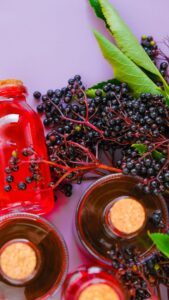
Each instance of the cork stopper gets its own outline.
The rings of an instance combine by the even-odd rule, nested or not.
[[[5,80],[0,80],[0,99],[1,97],[8,98],[13,98],[18,99],[22,98],[23,99],[27,94],[27,90],[25,86],[24,86],[22,81],[14,79],[7,79]]]
[[[19,281],[26,281],[30,279],[36,268],[37,262],[37,258],[35,250],[27,243],[25,242],[21,242],[11,241],[11,242],[4,246],[1,252],[0,257],[0,267],[1,271],[6,278],[10,280]]]
[[[114,289],[110,286],[106,284],[100,283],[96,284],[94,284],[89,286],[82,291],[78,299],[79,300],[115,300],[119,300],[119,297]]]
[[[127,234],[132,234],[136,232],[141,229],[145,221],[146,217],[145,211],[144,208],[141,203],[136,200],[132,198],[127,197],[125,198],[120,199],[114,203],[109,212],[109,220],[112,224],[114,228],[122,233]]]
[[[0,80],[0,89],[1,87],[10,86],[16,86],[23,85],[23,82],[21,80],[13,79],[7,79],[3,80]]]

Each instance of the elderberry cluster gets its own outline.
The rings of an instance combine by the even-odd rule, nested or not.
[[[115,247],[117,248],[109,251],[109,256],[111,257],[112,261],[112,266],[116,271],[116,273],[123,285],[127,290],[129,296],[131,300],[140,300],[147,299],[151,297],[151,293],[148,286],[146,281],[142,275],[139,271],[138,264],[139,258],[139,253],[137,249],[135,248],[127,247],[123,249],[121,248]]]
[[[143,265],[143,270],[146,277],[151,284],[155,286],[160,284],[164,284],[165,286],[169,287],[169,267],[167,258],[160,254],[156,254],[149,258]]]
[[[108,251],[108,255],[112,258],[112,267],[118,277],[127,291],[128,291],[129,299],[134,300],[139,300],[148,299],[152,296],[152,292],[151,287],[154,287],[158,285],[163,284],[169,288],[169,269],[168,260],[161,254],[156,251],[152,256],[141,262],[141,269],[140,266],[140,259],[139,261],[140,254],[137,248],[129,247],[121,248],[117,247]],[[153,222],[158,226],[161,221],[161,211],[154,211],[151,217]]]
[[[141,300],[150,299],[151,295],[151,294],[147,286],[147,284],[143,277],[136,272],[130,271],[126,271],[122,277],[121,278],[122,281],[125,286],[127,287],[129,295],[131,300]]]
[[[159,53],[158,47],[156,42],[155,41],[152,36],[149,36],[143,35],[141,39],[141,44],[146,52],[155,63],[155,61]]]
[[[140,156],[136,150],[131,147],[123,150],[123,158],[117,162],[118,166],[121,166],[125,175],[129,175],[142,177],[143,181],[139,183],[139,188],[142,189],[146,193],[152,192],[153,194],[158,195],[158,193],[163,192],[169,188],[169,166],[168,161],[166,155],[166,149],[161,151],[159,156],[155,157],[156,152],[151,150],[155,148],[150,144],[147,148],[147,156]]]
[[[157,44],[153,38],[154,37],[150,36],[143,35],[141,39],[141,44],[144,49],[151,59],[156,65],[164,79],[168,82],[168,72],[169,60],[167,56],[159,49]],[[161,86],[163,84],[160,82],[156,82],[157,85]]]
[[[135,98],[132,94],[127,84],[116,81],[112,81],[105,84],[99,89],[96,89],[92,97],[87,97],[85,89],[80,76],[76,75],[68,81],[67,86],[61,89],[49,90],[43,95],[37,91],[34,93],[34,97],[40,101],[37,107],[38,112],[44,115],[43,123],[48,130],[46,137],[46,143],[50,160],[53,162],[76,168],[79,163],[86,164],[91,162],[91,156],[89,152],[96,156],[106,150],[112,156],[117,149],[121,148],[122,152],[122,159],[116,163],[126,174],[137,175],[143,177],[144,181],[142,186],[145,192],[152,190],[156,194],[169,188],[168,172],[167,143],[169,124],[169,110],[165,103],[165,99],[160,95],[152,95],[148,93],[141,94],[139,98]],[[51,168],[53,182],[55,182],[63,175],[63,171],[53,166]],[[146,150],[146,156],[141,157],[140,153],[131,146],[134,144],[143,144]],[[73,172],[67,177],[67,181],[75,180]],[[71,191],[69,187],[65,194],[71,195]],[[82,174],[78,174],[78,179],[82,178]],[[153,155],[158,153],[158,157]]]
[[[164,61],[160,64],[160,68],[159,69],[162,76],[168,81],[168,65],[169,67],[168,62]]]

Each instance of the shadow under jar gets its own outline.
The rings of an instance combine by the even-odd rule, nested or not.
[[[64,281],[67,272],[68,264],[68,255],[66,246],[64,241],[56,229],[52,225],[42,218],[31,214],[23,213],[10,214],[0,218],[0,299],[27,300],[40,300],[49,299],[51,296],[56,294]]]
[[[126,176],[119,174],[113,174],[104,177],[95,182],[83,195],[77,207],[75,220],[77,240],[82,247],[90,256],[100,263],[105,265],[112,266],[112,254],[117,247],[120,249],[133,248],[137,248],[139,259],[143,260],[151,256],[154,251],[153,244],[148,235],[148,231],[153,232],[164,232],[167,230],[168,222],[168,213],[165,201],[161,195],[156,196],[151,194],[146,194],[141,191],[138,186],[140,179],[136,177]],[[152,217],[155,212],[160,212],[163,226],[155,224]]]

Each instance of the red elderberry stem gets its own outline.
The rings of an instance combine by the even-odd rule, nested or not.
[[[113,172],[118,173],[122,173],[122,171],[123,170],[119,169],[109,166],[99,163],[95,163],[95,164],[88,166],[73,168],[71,168],[61,177],[59,179],[54,185],[52,185],[53,190],[54,189],[65,179],[66,179],[67,176],[71,173],[75,173],[81,171],[88,171],[98,169],[102,169]]]
[[[85,152],[83,153],[86,153],[91,159],[92,160],[97,163],[98,161],[98,160],[95,156],[89,149],[84,146],[72,141],[67,141],[67,143],[78,148],[79,148]]]
[[[40,162],[45,163],[58,168],[61,169],[65,170],[66,171],[70,169],[70,167],[69,166],[65,166],[57,163],[56,162],[52,162],[47,160],[42,159]]]
[[[50,103],[58,110],[63,120],[67,120],[67,121],[82,125],[85,125],[90,128],[102,135],[103,135],[104,132],[101,130],[100,130],[95,126],[91,123],[90,124],[89,119],[90,118],[86,117],[86,120],[80,121],[81,120],[77,120],[70,118],[66,117],[62,112],[58,106],[49,99]],[[84,100],[86,104],[87,109],[86,111],[86,115],[88,115],[88,106],[87,99],[85,96]],[[84,117],[79,116],[82,118]]]

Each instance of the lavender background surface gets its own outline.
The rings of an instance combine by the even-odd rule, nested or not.
[[[0,2],[0,75],[1,79],[14,77],[23,80],[29,91],[29,103],[35,108],[35,103],[32,97],[33,91],[38,89],[43,92],[50,88],[59,88],[65,85],[68,78],[75,74],[80,73],[86,85],[89,86],[99,81],[105,80],[112,77],[112,70],[108,64],[103,58],[92,33],[92,28],[97,28],[104,34],[106,31],[101,21],[97,19],[88,4],[87,0],[31,0],[27,1],[19,0],[6,0]],[[168,34],[169,20],[168,16],[169,6],[168,0],[148,0],[144,1],[126,0],[111,0],[112,4],[118,9],[121,15],[139,39],[142,34],[152,34],[160,43]],[[54,211],[46,218],[51,221],[59,228],[67,243],[69,251],[70,261],[69,271],[71,271],[81,264],[87,262],[87,259],[79,252],[75,242],[72,230],[72,226],[76,205],[83,192],[90,183],[76,186],[75,185],[73,196],[67,199],[60,195]],[[59,300],[59,296],[53,298]]]

